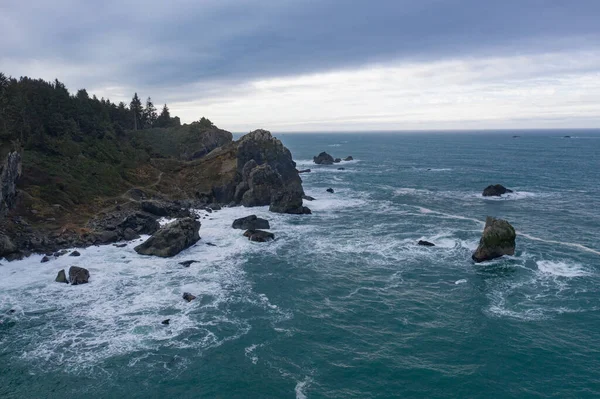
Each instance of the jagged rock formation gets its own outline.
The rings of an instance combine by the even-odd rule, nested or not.
[[[491,185],[485,188],[482,194],[484,197],[487,196],[500,196],[507,193],[512,193],[513,191],[499,184],[495,184],[497,185]]]
[[[514,255],[515,251],[515,245],[516,233],[514,228],[507,221],[491,217],[487,217],[485,227],[478,247],[471,257],[477,263],[497,258],[506,255]]]
[[[326,165],[330,165],[334,163],[334,158],[329,154],[325,152],[321,152],[318,156],[313,157],[313,162],[316,164]]]
[[[247,230],[270,229],[269,221],[265,219],[259,218],[255,215],[250,215],[243,218],[235,219],[232,225],[232,228],[237,229]]]
[[[133,249],[138,253],[144,255],[152,255],[162,257],[171,257],[188,248],[194,244],[200,239],[199,235],[199,231],[201,224],[200,222],[191,218],[179,219],[160,228],[158,231],[142,244]]]
[[[248,238],[250,241],[259,242],[266,242],[274,240],[275,237],[273,233],[268,232],[260,230],[247,230],[244,234],[244,236]]]
[[[89,271],[87,269],[76,266],[72,266],[69,270],[69,280],[72,285],[77,285],[84,284],[88,283],[90,275]]]
[[[13,151],[8,153],[6,157],[0,165],[0,219],[4,216],[8,210],[12,209],[15,205],[17,193],[16,184],[21,175],[22,169],[22,162],[20,153],[16,151]]]

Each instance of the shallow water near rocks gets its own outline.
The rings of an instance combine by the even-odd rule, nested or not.
[[[313,171],[301,175],[313,215],[272,215],[267,208],[227,208],[202,217],[201,242],[170,260],[139,256],[132,250],[140,241],[130,242],[124,249],[111,246],[85,248],[78,259],[66,256],[42,264],[39,256],[0,265],[0,397],[131,397],[283,397],[309,398],[470,397],[598,397],[600,393],[600,187],[598,179],[600,132],[512,132],[381,134],[277,134],[294,155],[300,169],[309,168]],[[475,266],[469,258],[478,243],[486,215],[507,218],[518,231],[516,255]],[[233,219],[253,214],[269,219],[276,240],[269,243],[252,243],[231,227]],[[91,277],[88,285],[70,286],[53,282],[58,271],[74,264],[90,269]],[[328,166],[314,166],[311,158],[324,150],[341,159],[351,154],[356,160]],[[493,200],[480,195],[485,186],[498,183],[516,192]],[[188,304],[182,298],[183,291],[198,297]],[[435,243],[435,247],[416,246],[419,239]],[[178,263],[185,260],[199,260],[186,269]]]

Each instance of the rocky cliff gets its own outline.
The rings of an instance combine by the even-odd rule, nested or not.
[[[20,153],[16,151],[13,151],[8,153],[0,165],[0,219],[11,209],[15,206],[17,193],[17,182],[21,175],[22,168],[21,157]]]

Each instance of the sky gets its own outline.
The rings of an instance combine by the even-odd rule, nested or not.
[[[600,0],[301,0],[124,0],[86,1],[64,0],[0,0],[0,71],[15,77],[26,76],[63,81],[73,93],[81,87],[98,96],[128,103],[135,91],[143,98],[151,96],[156,105],[168,104],[172,114],[180,116],[183,122],[191,122],[205,116],[224,129],[241,133],[259,128],[275,131],[320,131],[553,128],[600,128]]]

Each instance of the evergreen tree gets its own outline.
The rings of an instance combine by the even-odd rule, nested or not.
[[[133,115],[133,125],[134,130],[139,130],[137,129],[142,128],[141,121],[142,123],[142,117],[143,111],[141,102],[137,94],[138,93],[135,93],[130,104],[130,108],[131,112]]]
[[[152,128],[156,122],[156,121],[158,117],[156,110],[156,108],[153,103],[150,97],[148,97],[146,103],[146,105],[143,111],[143,119],[144,125],[143,123],[144,128]]]
[[[158,117],[156,121],[156,127],[165,128],[170,126],[171,124],[171,118],[169,110],[167,104],[164,104],[163,108],[160,115]]]

